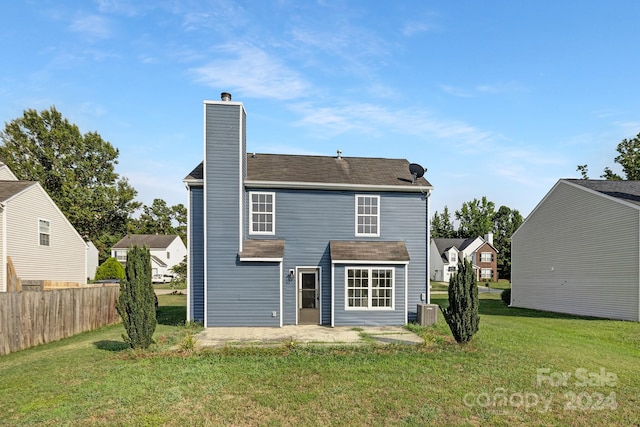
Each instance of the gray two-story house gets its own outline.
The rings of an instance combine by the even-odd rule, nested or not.
[[[188,190],[188,319],[203,322],[205,326],[277,326],[301,324],[339,325],[402,325],[415,318],[418,303],[429,303],[428,253],[429,245],[429,197],[432,187],[428,181],[411,173],[408,160],[338,156],[258,154],[246,152],[246,113],[242,103],[232,101],[229,94],[223,93],[222,101],[204,101],[204,131],[205,159],[184,180]]]

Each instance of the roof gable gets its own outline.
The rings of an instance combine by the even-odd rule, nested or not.
[[[0,202],[6,202],[29,187],[36,185],[36,181],[15,181],[12,180],[8,181],[0,181]]]

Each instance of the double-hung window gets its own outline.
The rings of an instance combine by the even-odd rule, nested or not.
[[[39,219],[39,246],[50,246],[51,223],[49,220]]]
[[[376,237],[380,236],[380,196],[376,195],[356,195],[355,208],[356,211],[355,236],[367,236]]]
[[[481,268],[481,279],[492,279],[493,277],[493,270],[491,269],[487,269],[483,268],[482,270]]]
[[[249,192],[250,202],[250,234],[266,234],[273,235],[275,232],[275,193],[255,192]]]
[[[346,273],[346,309],[377,310],[394,309],[394,268],[347,268]]]
[[[480,261],[483,262],[492,262],[493,260],[493,254],[490,252],[482,252],[480,258],[481,258]]]

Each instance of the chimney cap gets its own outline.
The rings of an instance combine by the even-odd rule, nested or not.
[[[227,102],[231,101],[232,100],[232,96],[230,93],[226,92],[222,92],[221,95],[221,100]]]

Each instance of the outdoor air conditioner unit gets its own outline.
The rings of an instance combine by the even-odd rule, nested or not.
[[[421,326],[426,326],[434,324],[437,322],[437,313],[440,307],[436,304],[417,304],[417,320]]]

